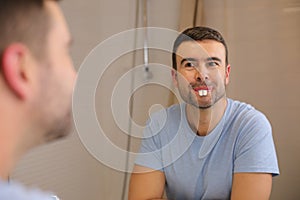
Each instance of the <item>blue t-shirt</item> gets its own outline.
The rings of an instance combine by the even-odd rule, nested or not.
[[[169,199],[183,200],[192,199],[217,199],[221,200],[230,198],[233,174],[240,172],[252,172],[269,173],[274,176],[279,174],[277,159],[273,140],[271,127],[269,122],[265,116],[248,104],[242,103],[227,98],[228,102],[226,110],[222,118],[216,127],[206,136],[198,136],[191,130],[186,117],[186,104],[175,105],[153,114],[150,118],[144,131],[144,138],[141,145],[140,152],[137,157],[136,164],[164,172],[166,179],[166,192]]]
[[[12,182],[6,183],[8,182],[2,182],[0,179],[0,200],[57,200],[59,199],[55,196],[54,195],[42,192],[41,191],[36,189],[32,190],[27,189],[18,183]]]

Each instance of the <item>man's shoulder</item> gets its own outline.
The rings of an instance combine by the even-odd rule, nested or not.
[[[166,108],[164,108],[160,109],[155,112],[154,111],[151,115],[155,117],[159,117],[166,114],[171,115],[175,115],[179,114],[180,116],[181,111],[185,105],[184,103],[180,104],[174,104]]]
[[[243,110],[248,111],[255,110],[255,109],[251,104],[244,102],[236,100],[235,100],[228,98],[228,104],[231,110]]]
[[[22,185],[18,183],[12,182],[8,183],[0,181],[0,199],[3,200],[56,200],[56,198],[50,194],[45,193],[37,189],[30,189],[26,188]]]
[[[151,114],[150,117],[147,122],[146,129],[149,129],[151,134],[155,133],[155,135],[162,135],[160,134],[156,134],[159,133],[166,133],[173,135],[174,133],[173,129],[174,130],[178,130],[179,125],[186,121],[185,118],[184,112],[181,111],[185,109],[184,104],[176,104],[169,107],[161,109]],[[167,135],[165,134],[161,134],[165,136]]]
[[[264,113],[258,110],[254,107],[248,103],[242,102],[235,100],[230,99],[228,100],[229,104],[228,103],[229,107],[227,113],[227,117],[226,117],[230,124],[232,123],[236,123],[240,125],[241,126],[246,127],[250,126],[255,125],[263,126],[268,128],[270,127],[270,123]]]
[[[265,117],[265,115],[260,111],[255,108],[255,107],[248,103],[239,101],[237,100],[228,99],[229,104],[229,108],[228,111],[229,115],[232,115],[244,118],[250,118],[255,116],[256,117]]]
[[[183,112],[182,112],[184,105],[185,104],[175,104],[173,105],[169,106],[171,107],[164,108],[152,113],[150,116],[150,120],[152,120],[160,122],[166,122],[166,120],[171,121],[176,121],[181,119],[182,117]]]

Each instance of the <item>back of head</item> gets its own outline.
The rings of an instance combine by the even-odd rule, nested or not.
[[[228,51],[227,46],[224,39],[221,34],[217,31],[211,28],[207,27],[197,26],[199,27],[195,27],[189,28],[185,30],[181,33],[179,35],[176,39],[173,46],[173,50],[172,57],[173,67],[176,71],[177,67],[176,60],[176,52],[180,44],[186,41],[194,41],[213,40],[221,43],[224,45],[226,54],[226,66],[228,63]]]
[[[1,35],[0,40],[0,55],[2,55],[6,47],[12,43],[19,42],[24,44],[32,51],[35,56],[40,57],[43,53],[43,49],[40,49],[41,45],[45,42],[49,28],[49,19],[48,14],[45,8],[45,0],[0,0],[0,31]]]
[[[38,142],[34,141],[34,145],[42,140],[50,141],[68,134],[71,127],[71,100],[73,85],[75,78],[75,73],[69,52],[70,36],[61,11],[56,2],[59,0],[0,0],[0,87],[1,91],[0,96],[0,106],[1,110],[0,119],[11,123],[12,119],[23,122],[16,127],[8,123],[0,128],[0,132],[15,133],[22,132],[22,137],[25,133],[29,135],[38,132],[42,133],[34,136],[42,136],[42,139],[37,138]],[[63,99],[57,99],[57,95]],[[12,116],[7,116],[8,112]]]
[[[1,123],[0,130],[0,146],[2,150],[0,152],[0,178],[5,179],[19,158],[23,154],[30,149],[40,144],[58,139],[67,135],[72,131],[72,113],[71,104],[73,87],[76,75],[69,52],[71,37],[62,12],[55,0],[0,0],[0,92],[0,119]]]

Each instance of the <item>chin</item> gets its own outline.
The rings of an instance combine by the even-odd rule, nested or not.
[[[203,110],[208,109],[212,107],[212,105],[208,105],[204,106],[203,105],[199,105],[198,108]]]
[[[71,133],[70,129],[66,130],[66,129],[61,130],[57,129],[58,130],[53,130],[48,132],[45,137],[45,141],[46,143],[51,142],[67,137]]]
[[[54,141],[59,139],[64,138],[69,135],[70,135],[73,129],[73,127],[72,118],[70,113],[68,113],[64,118],[64,119],[55,120],[55,121],[49,129],[45,135],[45,141],[48,142]]]
[[[193,106],[199,109],[208,109],[212,107],[213,103],[212,104],[211,100],[207,101],[197,101],[192,103]]]

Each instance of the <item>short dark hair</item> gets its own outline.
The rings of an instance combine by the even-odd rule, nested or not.
[[[174,69],[177,70],[176,56],[176,52],[179,46],[182,42],[189,41],[197,41],[210,40],[214,40],[223,44],[225,48],[225,57],[226,67],[228,64],[228,51],[227,46],[224,39],[221,34],[217,31],[211,28],[207,27],[197,26],[199,27],[195,27],[189,28],[185,30],[181,33],[179,35],[176,39],[173,46],[172,59],[172,64]]]
[[[3,52],[8,45],[15,42],[19,42],[23,43],[28,46],[33,53],[37,57],[42,57],[44,53],[43,43],[44,45],[49,31],[50,21],[49,15],[45,7],[45,0],[0,0],[0,55],[2,56]],[[51,0],[54,1],[59,1],[57,0]]]

